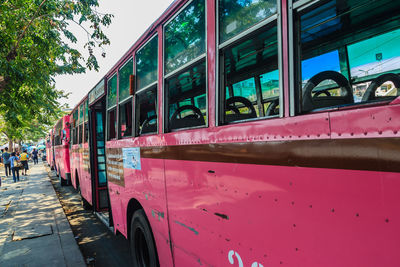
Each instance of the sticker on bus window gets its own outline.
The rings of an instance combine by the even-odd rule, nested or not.
[[[140,147],[134,147],[132,148],[123,148],[123,164],[124,168],[131,169],[141,170]]]

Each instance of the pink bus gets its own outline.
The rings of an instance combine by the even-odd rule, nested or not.
[[[46,137],[46,159],[48,166],[52,167],[51,166],[52,160],[52,130],[50,130],[48,135]]]
[[[57,173],[60,179],[61,186],[67,185],[71,183],[70,157],[69,151],[70,131],[70,115],[65,115],[58,121],[54,128],[53,134],[54,136],[54,144],[53,148],[54,154],[54,166]]]
[[[107,211],[108,205],[108,199],[105,175],[104,136],[102,147],[100,145],[100,141],[89,146],[92,140],[89,140],[89,131],[95,131],[94,127],[90,128],[90,123],[92,122],[91,115],[95,120],[95,110],[93,113],[89,113],[89,98],[85,97],[76,107],[72,112],[72,116],[73,120],[72,125],[72,132],[71,149],[70,153],[71,157],[72,183],[75,189],[77,189],[81,195],[84,208],[88,209],[92,209],[97,212]],[[98,85],[104,96],[104,81]],[[97,161],[101,160],[99,156],[97,156],[100,153],[103,158],[101,162],[102,166],[98,166]],[[96,155],[96,158],[90,155]],[[94,136],[92,133],[90,136]]]
[[[105,90],[89,92],[90,144],[90,162],[106,165],[106,176],[103,180],[108,189],[113,229],[130,240],[132,257],[135,266],[325,266],[399,266],[400,215],[397,208],[400,203],[400,90],[400,2],[386,0],[364,1],[338,0],[230,0],[176,0],[168,9],[143,35],[105,76]],[[96,141],[102,143],[105,132],[105,150],[95,150]],[[85,145],[78,142],[74,149],[83,149]],[[98,174],[99,169],[92,168],[92,177]],[[79,121],[74,127],[81,133]],[[84,102],[75,109],[78,114]],[[76,177],[82,178],[78,167]]]

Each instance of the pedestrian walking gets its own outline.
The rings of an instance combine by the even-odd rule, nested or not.
[[[7,178],[10,174],[11,175],[10,157],[10,153],[8,153],[8,147],[5,147],[4,149],[4,153],[2,154],[3,162],[5,169],[5,173]]]
[[[11,156],[9,159],[14,183],[17,181],[19,181],[19,169],[18,164],[20,161],[18,157],[17,157],[15,152],[13,152],[12,151]]]
[[[38,164],[38,151],[34,148],[32,152],[31,151],[33,161],[35,165]]]
[[[28,154],[26,149],[24,150],[23,151],[20,156],[20,161],[22,164],[22,168],[24,172],[23,175],[27,176],[27,170],[29,169],[28,164],[29,155]]]

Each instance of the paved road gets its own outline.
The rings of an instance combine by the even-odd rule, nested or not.
[[[59,180],[54,171],[50,171],[49,175],[65,213],[70,223],[72,230],[86,261],[89,266],[97,266],[101,267],[110,266],[122,267],[127,266],[132,266],[129,249],[129,242],[122,236],[116,236],[110,232],[106,226],[92,213],[83,209],[81,205],[81,201],[80,197],[72,186],[65,186],[61,187]]]

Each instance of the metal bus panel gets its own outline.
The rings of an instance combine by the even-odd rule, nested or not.
[[[70,178],[71,173],[70,164],[69,146],[70,134],[70,129],[69,125],[70,121],[70,115],[65,115],[67,116],[63,116],[62,121],[61,135],[60,136],[61,140],[61,144],[56,146],[54,146],[54,154],[55,152],[54,158],[55,166],[62,179],[67,180],[71,179]],[[60,133],[55,133],[55,135],[56,135]]]

